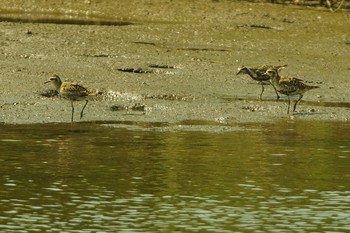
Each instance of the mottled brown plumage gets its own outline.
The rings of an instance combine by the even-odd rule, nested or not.
[[[80,114],[80,120],[83,116],[83,112],[85,108],[88,103],[87,97],[93,95],[97,94],[88,90],[84,87],[78,84],[71,82],[62,82],[59,76],[57,75],[53,75],[49,80],[44,83],[48,83],[50,82],[54,84],[56,90],[62,97],[67,99],[71,101],[72,113],[71,120],[73,123],[74,109],[73,102],[76,101],[85,100],[86,102]]]
[[[296,109],[296,107],[303,97],[303,94],[307,91],[311,90],[312,89],[319,88],[319,86],[311,86],[307,85],[302,82],[303,80],[292,77],[281,77],[275,69],[269,69],[266,71],[266,75],[270,76],[272,82],[275,86],[278,92],[282,94],[287,95],[288,99],[288,103],[289,103],[287,112],[289,113],[290,107],[290,96],[299,95],[299,99],[295,102],[293,109],[293,113]]]
[[[268,65],[261,65],[263,66],[254,67],[250,68],[245,66],[243,66],[237,70],[239,70],[236,75],[243,74],[248,74],[253,80],[257,81],[261,84],[262,90],[259,96],[260,96],[260,100],[262,99],[262,95],[264,91],[264,85],[267,84],[271,84],[274,89],[278,100],[280,97],[274,85],[270,80],[270,76],[269,76],[265,74],[268,69],[273,69],[277,71],[278,71],[286,67],[287,65],[276,66]]]

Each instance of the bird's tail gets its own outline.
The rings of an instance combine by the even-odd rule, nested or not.
[[[282,70],[289,65],[286,64],[284,65],[282,65],[276,66],[277,71],[281,71]]]
[[[89,96],[94,96],[101,95],[104,93],[102,91],[96,90],[89,90],[88,93]]]

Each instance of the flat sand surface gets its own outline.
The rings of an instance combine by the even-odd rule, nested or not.
[[[2,4],[0,14],[8,22],[0,22],[0,96],[0,122],[7,124],[21,124],[70,122],[71,107],[70,102],[57,96],[50,97],[46,95],[54,87],[43,83],[53,74],[59,75],[62,79],[76,82],[90,89],[98,90],[102,93],[88,104],[83,119],[79,119],[79,113],[85,102],[75,102],[75,121],[102,122],[143,122],[147,123],[210,122],[219,124],[254,123],[272,122],[283,119],[294,119],[332,121],[345,121],[349,120],[350,94],[350,12],[343,10],[333,13],[326,9],[281,5],[227,1],[192,1],[188,0],[170,1],[159,0],[153,1],[81,1],[65,4],[55,1],[37,1],[36,5],[22,5],[20,0],[4,1],[9,4]],[[307,92],[294,114],[287,114],[287,97],[277,101],[272,86],[265,86],[263,101],[259,100],[260,85],[247,76],[236,76],[237,68],[243,65],[255,66],[264,64],[289,65],[280,74],[293,76],[305,80],[307,84],[320,86],[320,88]],[[95,25],[96,21],[103,22],[110,25]]]

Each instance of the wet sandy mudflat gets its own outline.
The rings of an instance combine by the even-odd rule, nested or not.
[[[186,122],[213,122],[217,124],[255,123],[272,122],[283,119],[319,120],[324,121],[347,121],[349,117],[350,98],[349,94],[350,84],[350,11],[342,10],[333,13],[324,8],[310,8],[306,7],[230,1],[122,1],[74,1],[68,4],[45,1],[24,5],[18,0],[7,0],[8,4],[2,4],[0,14],[7,22],[0,22],[0,59],[1,63],[0,82],[0,123],[11,124],[70,122],[70,102],[56,97],[46,97],[52,86],[43,83],[53,74],[58,74],[64,80],[75,81],[90,89],[98,89],[102,94],[88,104],[83,119],[79,120],[79,112],[84,103],[76,102],[76,121],[103,122],[143,122],[148,123],[165,122],[169,123]],[[272,87],[266,86],[262,101],[258,100],[261,86],[248,77],[234,75],[241,65],[254,66],[263,64],[289,65],[282,73],[306,80],[309,85],[318,85],[322,88],[307,92],[295,114],[287,114],[287,98],[277,101]]]

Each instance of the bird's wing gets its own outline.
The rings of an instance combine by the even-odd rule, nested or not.
[[[81,97],[86,96],[89,94],[89,91],[84,87],[78,84],[74,83],[70,83],[66,82],[68,83],[63,83],[61,86],[61,93],[65,93],[65,95],[77,96]]]
[[[283,87],[283,89],[287,92],[294,92],[299,91],[305,89],[305,85],[306,86],[302,81],[302,80],[297,78],[291,77],[281,77],[280,82],[279,80],[279,85]]]

